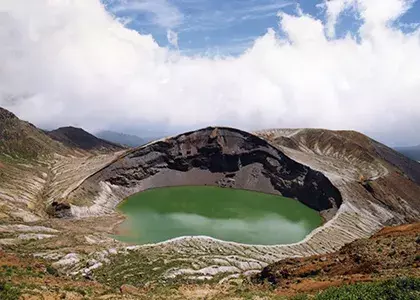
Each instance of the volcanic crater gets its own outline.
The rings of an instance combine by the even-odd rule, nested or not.
[[[160,187],[201,185],[216,186],[247,190],[280,195],[295,199],[320,212],[329,220],[343,202],[339,191],[323,174],[299,163],[291,159],[264,140],[254,135],[232,128],[209,128],[182,134],[178,136],[155,142],[133,150],[122,156],[112,163],[91,176],[67,197],[66,201],[72,204],[77,204],[79,199],[91,199],[92,206],[81,206],[69,205],[67,211],[62,209],[56,211],[56,215],[83,217],[110,211],[123,199],[135,193],[148,189]]]
[[[231,128],[210,127],[155,141],[135,149],[125,149],[104,144],[91,150],[69,147],[60,140],[54,140],[42,131],[0,108],[0,134],[5,137],[1,145],[0,192],[0,246],[7,251],[33,255],[48,260],[59,272],[105,281],[124,278],[124,283],[139,284],[162,280],[209,280],[222,281],[230,278],[257,272],[267,265],[288,257],[302,257],[330,253],[357,239],[370,237],[385,226],[420,221],[420,164],[357,132],[316,129],[274,129],[251,133]],[[222,187],[260,192],[292,198],[317,211],[325,218],[325,224],[315,229],[302,242],[280,245],[248,245],[197,236],[185,237],[155,244],[131,246],[111,238],[115,229],[125,218],[115,210],[118,204],[131,195],[154,188],[189,185]]]

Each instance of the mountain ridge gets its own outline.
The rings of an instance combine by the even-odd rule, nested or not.
[[[420,145],[416,145],[418,146],[402,147],[395,147],[395,150],[412,159],[418,161],[420,161]]]
[[[53,139],[62,143],[67,147],[72,148],[76,148],[88,151],[94,151],[92,150],[103,151],[117,151],[125,149],[125,147],[121,145],[101,139],[86,131],[84,129],[71,126],[67,126],[65,127],[61,127],[52,131],[48,131],[47,134],[49,136]]]
[[[88,151],[56,141],[32,125],[16,118],[13,114],[3,111],[5,121],[0,123],[7,131],[22,129],[25,135],[0,135],[0,142],[6,144],[11,137],[19,144],[20,138],[39,137],[46,145],[39,150],[41,160],[10,162],[0,155],[0,246],[7,251],[13,253],[37,254],[48,262],[60,274],[70,274],[104,282],[120,282],[116,279],[124,271],[124,283],[137,286],[153,282],[198,282],[203,276],[210,281],[226,280],[261,271],[263,267],[288,257],[303,257],[331,253],[358,239],[370,237],[385,226],[420,221],[420,187],[417,175],[420,174],[420,165],[389,148],[358,132],[311,129],[274,129],[251,133],[228,127],[208,127],[165,138],[131,149],[110,149],[104,152],[93,150]],[[320,211],[327,222],[315,230],[299,243],[268,246],[238,244],[200,236],[184,237],[143,247],[131,247],[110,237],[124,218],[115,207],[129,195],[151,188],[189,184],[208,185],[230,188],[241,188],[286,195]],[[9,152],[15,148],[0,148]],[[25,142],[27,146],[39,144]],[[44,147],[48,155],[42,156]]]
[[[129,147],[138,147],[143,145],[155,139],[151,138],[142,138],[136,135],[127,134],[113,131],[109,130],[103,130],[96,133],[95,132],[95,136],[104,140],[119,144],[128,146]]]
[[[44,132],[28,122],[20,120],[15,114],[5,109],[0,107],[0,154],[6,155],[5,154],[26,159],[35,159],[41,156],[53,153],[66,153],[67,149],[49,137]]]

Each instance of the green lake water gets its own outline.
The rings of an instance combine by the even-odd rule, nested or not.
[[[117,208],[128,218],[119,226],[116,238],[122,241],[137,244],[156,243],[183,236],[207,236],[223,240],[249,244],[261,244],[265,245],[294,243],[300,241],[315,228],[321,225],[322,219],[316,211],[295,200],[279,196],[234,189],[204,186],[184,186],[152,189],[133,195],[121,203]]]

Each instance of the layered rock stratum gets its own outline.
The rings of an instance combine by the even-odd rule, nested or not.
[[[226,186],[233,188],[251,190],[267,193],[278,194],[297,199],[310,207],[319,211],[336,211],[342,202],[340,193],[323,174],[292,160],[266,141],[246,132],[229,128],[208,128],[187,133],[165,140],[155,142],[145,147],[135,149],[121,156],[114,162],[94,174],[69,195],[66,200],[71,204],[79,199],[90,200],[93,205],[87,206],[71,206],[68,216],[84,217],[103,214],[114,210],[116,204],[128,196],[146,189],[166,186],[187,185],[207,185]]]
[[[8,251],[33,255],[50,261],[60,272],[106,281],[123,275],[129,285],[159,280],[209,280],[222,281],[245,274],[258,272],[266,265],[288,257],[301,257],[330,253],[359,238],[369,237],[386,225],[399,224],[420,220],[420,164],[357,132],[314,129],[276,129],[250,133],[231,128],[211,127],[152,142],[139,148],[102,153],[67,146],[59,141],[55,141],[38,129],[2,111],[4,118],[0,120],[0,130],[6,138],[2,138],[2,154],[0,160],[0,246]],[[153,245],[129,246],[113,239],[111,234],[124,217],[115,211],[117,204],[129,195],[151,188],[157,187],[195,184],[247,189],[291,197],[320,212],[326,220],[324,225],[316,229],[302,241],[296,244],[270,246],[237,244],[205,237],[183,237]],[[37,148],[33,149],[20,141],[29,139],[36,136]],[[4,134],[15,128],[23,128],[19,133],[23,138]],[[30,157],[24,154],[30,149]]]

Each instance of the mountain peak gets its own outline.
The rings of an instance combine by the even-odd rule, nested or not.
[[[15,115],[11,112],[1,107],[0,108],[0,120],[13,119],[17,119],[16,115]]]
[[[18,117],[11,112],[5,109],[0,107],[0,154],[6,154],[14,157],[18,157],[28,159],[37,158],[38,156],[53,153],[62,153],[66,151],[60,144],[52,140],[43,132],[30,123],[19,119]]]
[[[47,133],[51,138],[62,143],[66,146],[73,148],[79,148],[83,150],[117,151],[125,148],[118,144],[106,141],[97,137],[93,135],[81,128],[70,126],[62,127],[55,130],[51,131]]]

